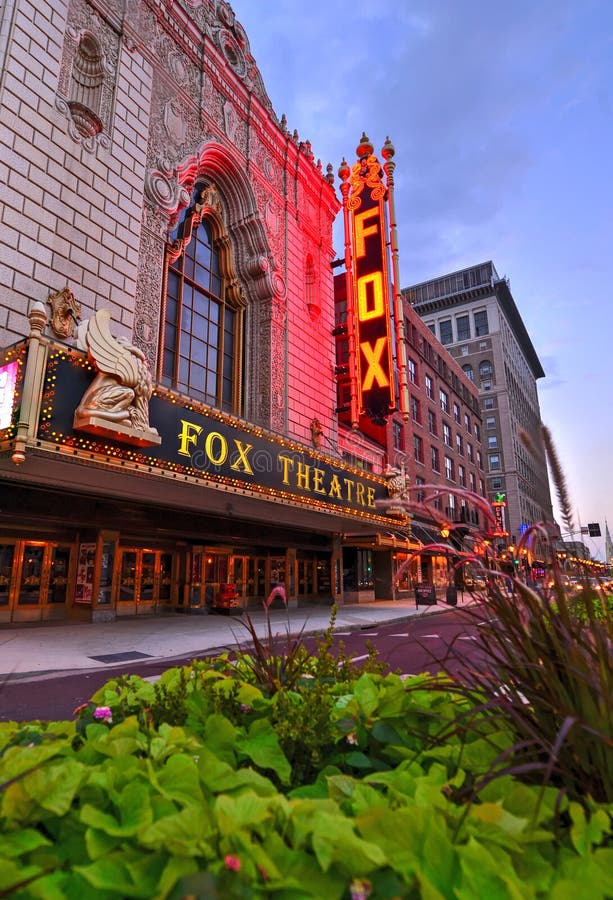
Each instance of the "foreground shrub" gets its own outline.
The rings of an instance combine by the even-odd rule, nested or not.
[[[113,682],[100,691],[77,723],[0,725],[0,895],[22,898],[229,898],[249,897],[308,898],[523,898],[604,897],[612,895],[611,805],[569,802],[556,788],[529,787],[506,775],[481,788],[477,802],[466,803],[466,787],[479,781],[514,739],[489,717],[465,719],[469,706],[448,681],[365,673],[351,680],[330,680],[319,726],[326,737],[308,763],[313,776],[300,782],[281,744],[299,744],[299,715],[288,714],[284,704],[314,706],[314,678],[295,683],[294,690],[270,694],[239,676],[226,657],[166,673],[156,695],[187,714],[184,725],[155,724],[150,713],[156,687],[135,677]],[[443,746],[437,738],[443,728],[450,735]]]
[[[470,664],[465,666],[465,649],[458,643],[449,648],[443,667],[448,670],[462,666],[463,676],[452,689],[472,706],[468,717],[475,715],[505,729],[512,737],[512,744],[488,776],[507,771],[530,782],[554,785],[580,803],[589,797],[601,802],[613,802],[613,622],[607,601],[587,589],[578,597],[568,597],[558,573],[550,603],[517,579],[513,580],[513,597],[500,587],[500,579],[491,578],[481,611],[465,613],[469,621],[478,622],[476,644],[472,645]],[[489,620],[483,621],[484,608]]]

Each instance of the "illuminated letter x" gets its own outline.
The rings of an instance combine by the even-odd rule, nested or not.
[[[362,390],[366,391],[370,389],[375,381],[379,387],[387,387],[389,384],[389,380],[382,368],[380,362],[387,341],[387,337],[380,337],[376,342],[373,350],[368,342],[362,342],[360,346],[368,364],[368,368],[362,383]]]

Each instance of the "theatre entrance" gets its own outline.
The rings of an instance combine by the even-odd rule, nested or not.
[[[172,594],[172,579],[173,553],[156,550],[129,548],[121,548],[119,552],[117,597],[116,610],[118,616],[130,616],[144,614],[152,614],[170,606]]]
[[[72,546],[58,543],[21,540],[0,542],[0,622],[30,622],[65,618],[69,580],[73,563]]]

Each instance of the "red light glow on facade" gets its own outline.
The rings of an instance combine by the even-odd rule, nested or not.
[[[376,157],[371,154],[362,157],[353,167],[350,180],[351,192],[347,204],[351,221],[354,318],[356,337],[356,371],[358,404],[360,412],[365,414],[376,424],[384,424],[388,415],[395,407],[390,306],[390,286],[387,260],[385,204],[386,189],[381,179],[382,171]]]

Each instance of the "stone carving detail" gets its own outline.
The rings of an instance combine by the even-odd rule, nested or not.
[[[407,502],[409,498],[409,478],[403,467],[399,468],[388,467],[385,473],[387,481],[387,489],[390,500],[385,503],[385,512],[389,515],[406,516],[407,512]]]
[[[171,98],[164,104],[162,117],[165,130],[167,135],[177,146],[184,142],[186,134],[186,118],[180,102],[176,98]]]
[[[223,105],[223,110],[224,130],[230,142],[244,155],[246,150],[246,142],[245,129],[242,121],[231,101],[226,100]]]
[[[256,96],[269,112],[276,119],[271,102],[265,89],[261,75],[255,61],[250,51],[250,45],[245,31],[236,18],[229,3],[224,0],[217,0],[215,8],[216,16],[207,23],[207,30],[213,41],[222,53],[231,68],[235,73]]]
[[[70,25],[66,32],[55,102],[56,108],[68,119],[68,131],[74,142],[81,143],[88,152],[93,152],[97,144],[109,149],[116,76],[119,54],[119,34],[92,7],[81,0],[75,0],[71,4],[69,16]]]
[[[115,340],[110,331],[110,312],[106,308],[97,312],[94,317],[81,325],[78,334],[80,349],[86,349],[98,371],[76,410],[73,423],[73,428],[140,446],[160,445],[161,439],[156,429],[149,427],[149,401],[152,391],[151,375],[144,353],[121,336]]]
[[[77,301],[69,287],[67,286],[55,293],[50,293],[47,301],[51,307],[51,316],[50,325],[52,330],[57,337],[65,340],[73,335],[75,325],[79,320],[81,312],[81,304]]]

